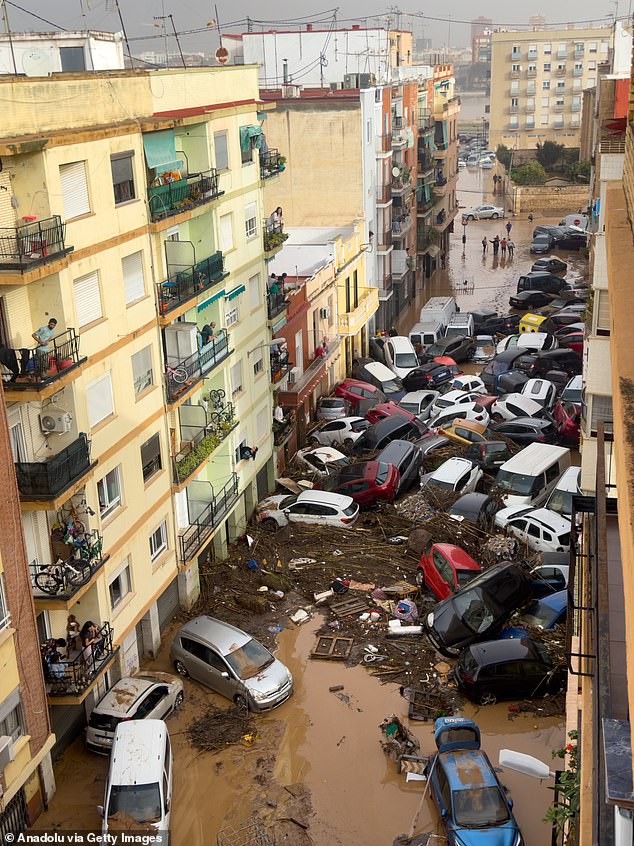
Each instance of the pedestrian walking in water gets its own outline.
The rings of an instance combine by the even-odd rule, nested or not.
[[[533,221],[533,216],[532,212],[529,212],[528,216],[528,220],[531,224]]]
[[[505,256],[506,254],[507,244],[507,240],[504,236],[500,243],[502,255]]]
[[[443,251],[443,253],[441,253],[441,266],[443,270],[446,269],[446,255]]]
[[[507,242],[507,247],[508,251],[509,259],[512,259],[513,257],[514,250],[515,246],[513,241],[509,238]]]
[[[512,223],[509,221],[508,223],[507,221],[506,227],[507,237],[511,238],[510,237],[510,235],[512,227]]]
[[[498,236],[496,235],[494,239],[491,242],[493,246],[493,252],[494,256],[497,256],[499,249],[500,244],[500,240]]]
[[[488,243],[486,236],[482,239],[483,255],[485,255],[487,251]]]

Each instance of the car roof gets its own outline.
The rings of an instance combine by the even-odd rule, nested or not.
[[[405,425],[411,424],[414,418],[410,418],[401,413],[395,413],[383,418],[376,423],[371,425],[364,433],[373,435],[378,439]]]
[[[522,392],[525,396],[529,396],[529,393],[535,393],[541,395],[555,389],[555,385],[551,381],[541,378],[529,378],[522,388]]]
[[[430,389],[420,389],[420,390],[409,392],[404,395],[398,404],[405,403],[413,403],[418,402],[425,398],[429,397],[431,395],[438,396],[440,392]]]
[[[395,439],[384,447],[377,457],[377,461],[397,465],[400,459],[409,452],[418,448],[413,443],[403,440]]]
[[[468,570],[481,570],[480,566],[461,548],[453,544],[439,543],[434,545],[457,569]]]
[[[342,468],[337,474],[337,481],[338,483],[361,479],[368,480],[373,479],[377,476],[379,461],[369,461],[353,464]]]
[[[331,396],[325,397],[320,397],[319,402],[318,400],[319,405],[323,405],[328,404],[345,406],[345,399],[341,397]]]
[[[355,386],[361,387],[367,390],[374,392],[378,390],[373,384],[357,379],[349,377],[346,377],[341,384],[346,387]]]
[[[111,785],[128,786],[160,781],[163,767],[163,750],[168,733],[166,723],[162,720],[147,719],[120,722],[116,727],[110,762],[109,781]]]
[[[511,402],[516,404],[528,411],[532,410],[537,411],[542,409],[542,406],[534,400],[522,393],[512,392],[498,397],[496,402],[505,403]]]
[[[459,457],[453,457],[448,459],[435,470],[431,477],[435,481],[454,482],[468,470],[473,469],[473,462],[467,459]]]
[[[537,418],[528,416],[520,416],[507,421],[502,421],[499,423],[493,424],[494,427],[498,427],[502,430],[506,425],[518,423],[524,425],[534,426],[536,428],[546,428],[552,424],[552,420],[548,419]]]
[[[562,590],[549,594],[536,601],[538,605],[543,605],[554,610],[561,611],[568,605],[568,592],[567,588]]]
[[[556,532],[562,532],[570,531],[571,525],[571,521],[561,516],[557,513],[545,508],[533,509],[527,516],[546,527],[551,529]]]
[[[381,381],[392,381],[396,378],[394,373],[383,363],[374,361],[370,361],[363,364],[363,368],[373,376]]]
[[[545,471],[552,463],[570,453],[568,448],[551,444],[537,443],[532,443],[523,448],[502,465],[502,469],[511,472],[538,474]]]
[[[185,623],[179,630],[179,635],[193,635],[213,646],[224,655],[242,647],[252,639],[250,635],[232,625],[208,615],[201,615]],[[311,490],[305,493],[312,493]]]
[[[456,513],[470,512],[468,513],[479,512],[486,503],[491,499],[487,494],[476,492],[461,495],[449,508],[449,512],[455,511]]]
[[[328,446],[320,446],[313,448],[306,449],[301,451],[303,456],[310,455],[314,455],[321,459],[324,462],[335,461],[345,457],[345,455],[335,448]]]
[[[386,339],[386,342],[390,342],[394,345],[395,352],[411,352],[413,348],[412,342],[410,341],[409,337],[405,336],[391,336]]]
[[[451,429],[454,425],[482,434],[486,431],[487,427],[484,423],[477,421],[458,418],[454,421],[453,420],[450,427]],[[468,403],[462,405],[465,409],[470,405],[474,405],[477,403]]]
[[[576,493],[579,493],[579,483],[581,470],[581,466],[572,466],[567,468],[558,481],[554,490]]]
[[[499,787],[495,774],[488,759],[482,750],[464,749],[457,749],[438,753],[442,761],[452,791],[479,789],[486,787]]]
[[[529,638],[509,638],[481,642],[471,645],[469,649],[472,655],[481,666],[499,663],[505,661],[528,659],[533,659],[537,651],[534,642]]]
[[[95,707],[94,712],[116,716],[125,716],[131,709],[140,696],[161,680],[152,681],[141,677],[124,677],[119,680],[105,695]]]

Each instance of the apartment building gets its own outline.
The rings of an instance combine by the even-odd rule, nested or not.
[[[611,61],[614,44],[614,27],[539,30],[535,31],[496,31],[492,33],[490,117],[489,144],[493,150],[500,144],[519,150],[535,149],[536,144],[549,140],[571,147],[579,147],[583,91],[596,85],[600,66]]]
[[[0,404],[0,472],[3,490],[3,518],[0,522],[0,665],[2,671],[0,683],[0,834],[22,831],[35,821],[55,791],[51,752],[55,738],[51,732],[28,564],[21,524],[21,512],[5,408]]]
[[[0,84],[5,102],[0,201],[0,307],[6,404],[40,639],[68,636],[70,614],[82,626],[92,621],[98,631],[87,654],[72,637],[61,673],[47,668],[46,681],[52,724],[60,749],[83,723],[92,704],[116,677],[136,669],[144,656],[157,653],[162,631],[179,605],[190,606],[199,595],[198,563],[225,555],[228,542],[243,533],[257,499],[267,493],[273,476],[269,344],[265,291],[265,216],[263,185],[283,170],[278,152],[267,146],[258,115],[257,69],[250,67],[156,71],[111,71],[107,76],[77,75],[38,79],[3,78]]]
[[[124,68],[123,33],[116,33],[90,30],[86,31],[24,32],[0,33],[0,74],[24,74],[31,77],[38,77],[56,73],[62,73],[92,71],[100,72]]]

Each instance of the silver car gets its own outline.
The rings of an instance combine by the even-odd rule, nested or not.
[[[176,672],[185,677],[191,677],[243,707],[255,712],[267,711],[283,703],[293,693],[293,680],[290,671],[262,645],[248,634],[233,626],[207,615],[190,620],[179,629],[171,645],[170,655]]]

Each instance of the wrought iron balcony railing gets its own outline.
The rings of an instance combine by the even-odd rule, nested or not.
[[[148,201],[152,220],[157,221],[174,215],[216,199],[225,192],[219,189],[219,176],[215,167],[208,170],[164,185],[152,186],[148,189]]]
[[[271,177],[285,170],[285,163],[278,149],[269,149],[267,153],[265,154],[260,153],[260,175],[263,180]]]
[[[36,561],[30,562],[29,567],[32,586],[36,597],[54,597],[60,599],[71,599],[83,585],[87,584],[95,573],[102,567],[109,556],[103,554],[103,539],[96,529],[91,532],[85,534],[68,548],[72,550],[70,555],[64,559],[59,558],[52,564],[44,565]]]
[[[15,462],[15,468],[20,495],[24,498],[38,500],[44,500],[53,499],[77,481],[91,469],[89,442],[86,433],[81,433],[77,439],[67,447],[45,462]]]
[[[181,448],[174,458],[174,480],[176,484],[181,484],[198,470],[238,424],[235,414],[235,409],[232,403],[228,402],[217,407],[206,414],[202,408],[201,412],[205,415],[205,424],[197,428],[187,427],[186,442],[181,441]]]
[[[180,395],[191,388],[222,361],[227,358],[230,352],[228,335],[224,330],[218,337],[210,341],[200,350],[182,360],[166,365],[165,372],[165,378],[168,402],[175,402]]]
[[[186,267],[169,277],[166,281],[157,284],[157,295],[159,314],[164,315],[213,286],[228,276],[224,266],[224,257],[221,251],[217,252],[193,266]]]
[[[179,539],[181,562],[190,561],[209,537],[235,503],[238,497],[238,476],[234,473],[227,483],[217,493],[213,493],[209,503]]]
[[[57,380],[63,375],[82,364],[87,358],[81,358],[79,352],[80,338],[76,332],[72,327],[49,341],[52,348],[48,351],[40,351],[36,348],[24,348],[18,349],[4,348],[1,363],[11,375],[9,381],[12,390],[27,390],[42,387]]]
[[[65,245],[66,225],[58,214],[45,219],[32,221],[26,221],[13,227],[6,227],[0,228],[0,270],[17,270],[24,271],[28,269],[62,257],[73,251],[74,247]]]
[[[109,662],[114,653],[113,642],[113,630],[107,621],[99,629],[100,639],[82,649],[76,657],[59,661],[55,663],[43,659],[44,673],[48,694],[53,697],[57,696],[80,695],[87,689]]]

